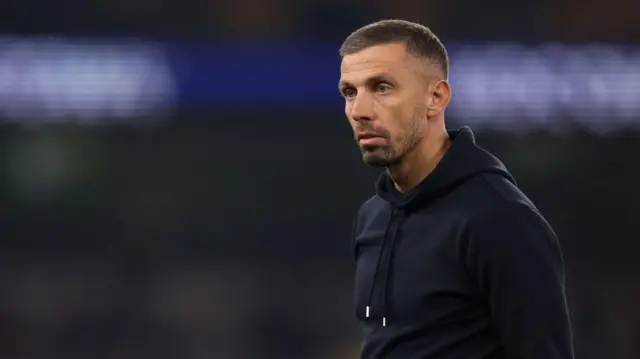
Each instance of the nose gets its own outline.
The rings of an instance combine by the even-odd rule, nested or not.
[[[350,112],[349,114],[352,119],[356,121],[369,121],[373,119],[374,115],[373,106],[373,102],[371,98],[365,93],[359,94],[353,100],[350,105]]]

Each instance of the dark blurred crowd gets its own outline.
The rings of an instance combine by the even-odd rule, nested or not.
[[[0,316],[0,355],[4,358],[38,359],[51,358],[69,359],[176,358],[314,358],[323,359],[356,357],[349,352],[357,349],[348,303],[348,284],[341,270],[299,263],[294,273],[283,264],[249,262],[219,263],[191,258],[179,260],[167,255],[165,261],[124,264],[116,255],[75,255],[55,256],[18,256],[10,260],[5,260],[1,278],[3,282],[2,309]],[[322,286],[326,295],[322,297],[310,283]]]
[[[114,128],[108,131],[73,127],[45,131],[17,130],[0,132],[5,148],[0,163],[6,174],[0,183],[0,196],[5,199],[0,224],[2,235],[0,258],[0,355],[4,358],[225,358],[242,359],[289,358],[356,359],[359,340],[352,304],[352,270],[349,235],[352,216],[357,205],[371,194],[377,171],[363,167],[339,114],[325,113],[300,120],[300,115],[266,114],[260,117],[182,116],[173,124],[151,129]],[[578,359],[638,358],[640,321],[636,307],[640,295],[637,234],[640,200],[638,167],[626,159],[640,150],[640,138],[629,131],[605,136],[579,131],[573,134],[480,132],[477,139],[506,161],[523,188],[547,216],[562,240],[567,268],[568,292],[575,327]]]
[[[370,1],[358,0],[348,2],[333,0],[254,0],[232,1],[197,0],[74,0],[58,1],[36,0],[4,0],[0,6],[0,33],[52,33],[135,36],[140,35],[169,37],[184,36],[214,39],[233,38],[281,40],[338,39],[357,27],[375,20],[392,17],[421,22],[431,27],[445,39],[456,40],[571,41],[614,41],[631,42],[640,40],[640,27],[635,17],[640,11],[640,2],[632,0],[556,0],[523,1],[489,0],[480,2],[471,0],[453,0],[443,1],[421,0]]]

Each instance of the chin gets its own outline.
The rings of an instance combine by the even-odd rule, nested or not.
[[[393,159],[388,158],[388,157],[373,153],[368,153],[364,152],[362,157],[365,164],[372,167],[387,167],[393,164],[394,163]]]
[[[378,158],[365,158],[364,161],[365,164],[372,167],[383,168],[385,168],[389,166],[389,164],[386,160]]]
[[[368,147],[361,147],[362,157],[364,163],[369,166],[376,167],[387,167],[397,163],[398,159],[394,154],[392,147],[388,146],[372,146]]]

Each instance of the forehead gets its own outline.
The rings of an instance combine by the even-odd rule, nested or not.
[[[385,44],[373,46],[352,54],[346,55],[343,57],[341,65],[341,78],[346,81],[350,79],[371,76],[381,72],[396,73],[407,69],[408,64],[405,45],[401,43],[394,43],[392,44]]]

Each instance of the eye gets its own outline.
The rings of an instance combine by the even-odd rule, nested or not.
[[[375,92],[383,94],[391,90],[391,86],[389,84],[385,83],[378,83],[375,88]]]
[[[356,93],[356,90],[353,88],[344,88],[342,91],[342,95],[346,98],[350,98],[355,97]]]

